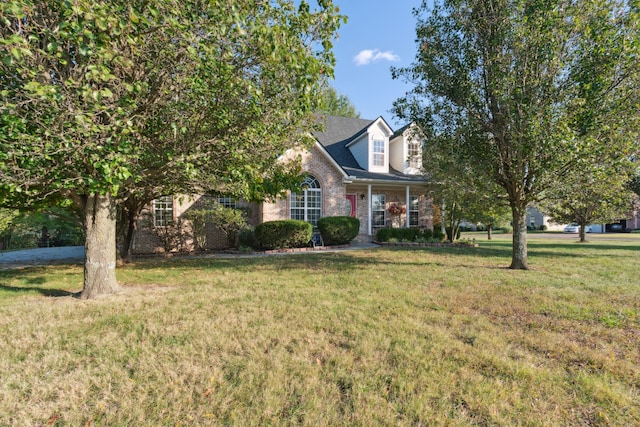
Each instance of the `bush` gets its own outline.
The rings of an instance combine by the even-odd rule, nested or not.
[[[225,235],[227,242],[227,247],[236,247],[238,234],[243,228],[247,227],[247,219],[248,213],[247,209],[226,207],[216,202],[211,203],[206,202],[200,207],[194,208],[186,212],[183,217],[190,221],[194,240],[197,249],[204,250],[207,246],[207,225],[210,224]]]
[[[441,228],[441,224],[434,224],[433,231],[433,239],[439,241],[443,241],[446,239],[446,235],[442,232]]]
[[[448,240],[452,242],[455,240],[459,239],[461,234],[461,227],[458,227],[456,232],[455,239],[452,238],[452,235],[453,231],[452,227],[446,227],[446,231],[447,239]]]
[[[359,219],[348,216],[336,216],[334,217],[324,217],[319,219],[317,225],[325,245],[341,245],[350,243],[359,233],[360,223]]]
[[[434,237],[434,231],[427,229],[423,231],[415,228],[382,228],[377,231],[376,236],[376,240],[380,242],[426,242],[441,241],[440,237]]]
[[[20,212],[16,210],[0,209],[0,249],[25,249],[39,247],[49,247],[72,246],[84,244],[84,234],[80,219],[73,210],[59,207],[50,207],[46,211],[40,212],[30,211]]]
[[[548,230],[548,226],[546,225],[540,225],[539,230],[542,231],[546,231]]]
[[[259,245],[256,239],[255,233],[255,229],[252,227],[247,227],[240,230],[238,234],[239,248],[245,248],[258,249]]]
[[[255,227],[255,236],[259,247],[267,249],[278,249],[304,247],[308,245],[312,236],[313,228],[311,224],[307,222],[298,220],[283,220],[277,221],[264,222]]]

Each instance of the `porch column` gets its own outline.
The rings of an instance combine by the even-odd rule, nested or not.
[[[405,217],[405,226],[406,228],[410,228],[410,187],[406,185],[406,197],[405,208],[406,212]]]
[[[367,188],[368,214],[367,216],[368,220],[368,235],[371,236],[372,234],[372,187],[370,183]]]

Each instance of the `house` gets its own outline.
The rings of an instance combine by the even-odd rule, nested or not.
[[[618,230],[625,230],[629,231],[633,230],[640,229],[640,210],[635,207],[639,202],[636,202],[633,209],[627,214],[626,218],[621,219],[614,223],[600,224],[592,224],[590,228],[592,233],[599,233],[612,232]],[[550,220],[551,219],[536,207],[529,207],[527,210],[527,225],[529,228],[538,230],[543,229],[550,231],[562,231],[567,224],[558,224]],[[616,224],[620,228],[615,228]]]
[[[218,202],[232,207],[245,206],[251,211],[250,222],[254,225],[262,222],[286,219],[297,219],[307,221],[315,225],[320,217],[348,215],[360,219],[360,230],[357,241],[372,241],[378,228],[387,227],[410,227],[429,228],[433,226],[432,204],[426,195],[425,179],[421,169],[422,143],[412,135],[413,125],[406,126],[396,131],[381,117],[374,120],[326,116],[325,131],[314,134],[316,141],[311,149],[302,153],[289,153],[302,155],[302,166],[307,175],[299,191],[288,193],[286,198],[262,204],[250,204],[228,198],[219,198]],[[198,202],[199,197],[186,198],[181,204],[176,197],[166,197],[154,201],[151,208],[154,224],[159,227],[165,226],[179,217]],[[148,229],[140,228],[133,247],[135,252],[148,252],[157,250],[158,244]],[[210,239],[212,247],[224,246],[219,237]]]

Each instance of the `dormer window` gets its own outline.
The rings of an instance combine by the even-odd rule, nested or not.
[[[412,141],[408,143],[407,151],[408,149],[408,160],[409,168],[419,169],[422,166],[421,163],[420,143],[416,141]]]
[[[385,166],[385,140],[373,140],[373,166]]]

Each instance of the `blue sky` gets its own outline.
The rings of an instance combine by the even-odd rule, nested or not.
[[[348,16],[348,22],[339,29],[339,38],[334,45],[334,53],[336,57],[335,79],[331,84],[338,92],[349,97],[362,118],[373,119],[382,115],[392,127],[397,128],[403,125],[390,112],[394,101],[412,88],[398,80],[392,80],[390,70],[392,66],[401,67],[408,66],[414,61],[416,49],[415,40],[416,20],[412,13],[413,8],[420,6],[421,0],[333,0],[340,8],[340,13]]]

